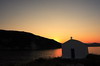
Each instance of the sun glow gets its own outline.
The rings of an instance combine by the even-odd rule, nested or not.
[[[77,40],[79,40],[83,42],[88,43],[96,42],[100,43],[100,29],[99,31],[100,25],[100,18],[99,20],[100,14],[100,2],[93,0],[83,0],[85,1],[78,0],[80,1],[73,0],[69,1],[71,0],[42,0],[44,1],[38,0],[24,0],[26,1],[18,0],[20,1],[14,0],[8,3],[8,0],[0,0],[0,9],[1,7],[0,15],[1,13],[2,17],[0,17],[0,29],[11,30],[15,30],[28,32],[51,39],[53,39],[61,43],[63,43],[68,40],[69,40],[71,36],[75,38]]]
[[[62,42],[60,41],[62,40],[56,37],[53,38],[53,39],[58,42]]]

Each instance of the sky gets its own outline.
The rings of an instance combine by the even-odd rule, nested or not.
[[[15,30],[28,32],[48,38],[53,39],[57,41],[62,43],[70,39],[71,35],[72,36],[74,40],[75,39],[79,40],[83,42],[88,43],[96,42],[100,43],[100,0],[0,0],[0,29],[9,30]]]

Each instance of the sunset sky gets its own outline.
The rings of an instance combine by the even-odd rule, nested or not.
[[[21,31],[30,32],[34,34],[38,35],[52,39],[56,39],[55,40],[62,43],[70,39],[71,35],[74,39],[76,39],[86,43],[97,42],[99,42],[100,44],[100,0],[0,0],[0,29],[11,30],[16,30]]]

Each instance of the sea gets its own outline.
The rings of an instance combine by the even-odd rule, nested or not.
[[[50,49],[50,50],[37,50],[37,51],[3,51],[2,52],[0,51],[1,54],[0,54],[0,64],[7,64],[7,65],[11,63],[16,63],[16,64],[19,64],[19,63],[25,63],[30,61],[30,59],[32,59],[33,61],[40,58],[47,58],[48,60],[49,58],[56,58],[56,57],[61,57],[62,56],[62,49],[61,48],[58,48],[58,49]],[[100,55],[100,47],[90,47],[88,49],[89,54],[97,54],[97,55]],[[32,54],[30,55],[30,53]],[[31,58],[29,59],[29,58]],[[7,64],[7,63],[9,63]],[[29,59],[29,60],[28,59]],[[83,66],[84,66],[84,65]]]
[[[60,48],[58,49],[54,49],[46,50],[34,51],[33,54],[33,60],[40,58],[52,58],[61,57],[62,55],[62,49]],[[89,54],[93,54],[100,55],[100,47],[88,47],[88,50]]]

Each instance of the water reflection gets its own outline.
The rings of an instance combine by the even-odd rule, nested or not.
[[[100,47],[88,47],[88,50],[90,54],[93,53],[91,54],[96,54],[100,55]]]
[[[1,52],[1,54],[0,54],[0,58],[3,58],[3,60],[2,59],[0,59],[1,60],[0,62],[2,61],[3,63],[6,63],[7,62],[8,63],[8,60],[9,62],[13,62],[14,60],[19,62],[22,62],[22,60],[20,60],[20,59],[26,60],[26,61],[23,61],[24,62],[28,61],[27,59],[28,59],[29,57],[34,60],[36,59],[39,59],[39,58],[55,58],[55,57],[61,57],[62,56],[62,49],[60,48],[59,49],[43,50],[42,51],[3,51],[3,52]],[[88,49],[89,50],[89,53],[92,53],[92,54],[99,54],[100,55],[100,47],[90,47]],[[84,66],[83,64],[77,64],[77,66],[79,65],[79,66]],[[69,66],[75,66],[72,64],[72,65],[69,64]],[[32,56],[29,53],[32,52]],[[67,64],[66,66],[68,66]],[[19,59],[19,60],[18,60]]]
[[[53,49],[49,50],[37,51],[33,51],[33,61],[34,59],[43,58],[48,58],[61,57],[62,55],[62,49],[60,48],[58,49]],[[89,53],[95,54],[99,54],[100,56],[100,47],[89,47],[88,49]]]
[[[54,50],[54,55],[52,56],[57,57],[61,57],[62,55],[62,49],[61,48],[59,49]]]
[[[36,51],[33,52],[33,61],[34,59],[43,58],[48,58],[61,57],[62,55],[62,49],[61,48],[59,49],[54,49],[48,50]]]
[[[3,51],[1,52],[0,57],[1,59],[0,59],[1,61],[0,62],[5,64],[5,63],[11,63],[15,61],[17,61],[17,62],[23,62],[23,63],[28,61],[28,58],[29,60],[32,59],[35,60],[35,59],[39,59],[39,58],[55,58],[55,57],[61,57],[62,56],[62,49],[60,48],[59,49],[43,50],[42,51]],[[89,50],[89,53],[92,53],[92,54],[99,54],[100,55],[100,47],[90,47],[88,49]],[[77,64],[77,66],[79,65],[79,66],[84,66],[83,64]],[[74,66],[73,64],[71,65],[69,64],[69,66]],[[29,53],[32,53],[32,56]],[[67,64],[66,66],[68,66]],[[30,58],[30,59],[29,58]]]

